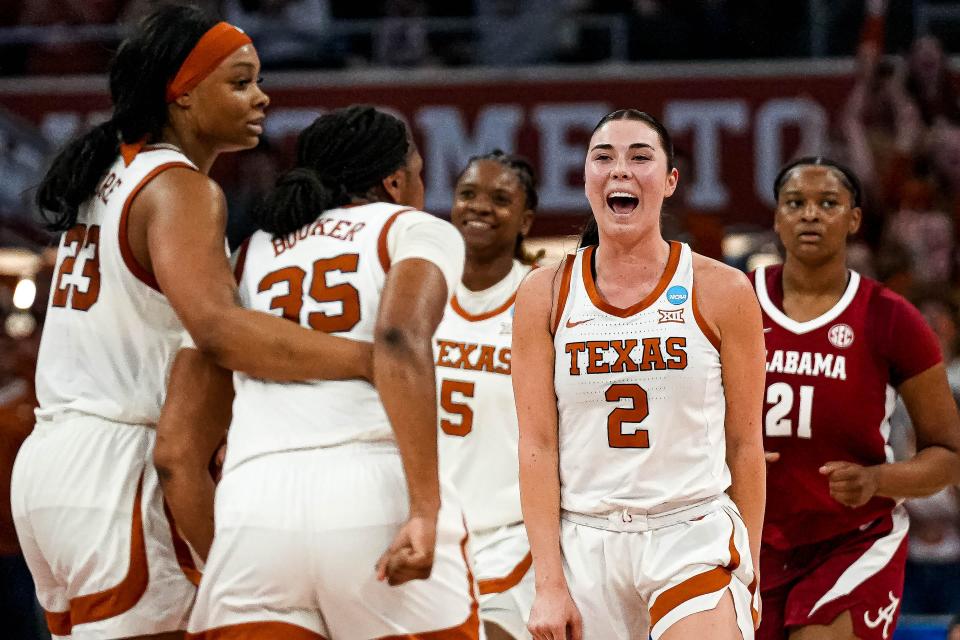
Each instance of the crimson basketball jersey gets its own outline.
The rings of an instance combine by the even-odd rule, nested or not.
[[[762,542],[775,548],[784,549],[812,543],[850,532],[890,512],[894,505],[893,499],[876,497],[857,509],[846,507],[830,496],[828,479],[818,469],[829,461],[847,461],[869,467],[893,460],[888,441],[897,385],[942,361],[937,339],[913,305],[876,282],[851,271],[847,288],[836,305],[821,316],[803,323],[791,319],[783,312],[782,266],[756,269],[752,277],[763,313],[767,370],[763,417],[765,450],[780,453],[780,460],[767,465],[767,503]]]

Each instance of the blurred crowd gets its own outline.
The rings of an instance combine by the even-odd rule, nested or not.
[[[625,34],[628,60],[810,56],[808,3],[772,3],[759,0],[541,0],[383,0],[372,2],[333,0],[201,0],[207,7],[250,32],[267,67],[300,68],[382,65],[411,67],[431,65],[573,63],[610,59],[615,38]],[[851,267],[882,282],[915,302],[940,339],[950,383],[960,403],[960,97],[942,40],[927,34],[911,40],[910,2],[895,0],[839,0],[829,3],[823,55],[856,55],[856,76],[841,113],[831,114],[830,154],[854,168],[865,188],[864,222]],[[928,498],[907,501],[912,520],[903,614],[960,614],[960,489],[954,487]],[[0,333],[0,469],[8,470],[17,447],[32,426],[32,364],[39,332],[18,341]],[[4,0],[0,5],[0,27],[128,24],[148,12],[155,0]],[[37,46],[0,40],[0,75],[103,72],[116,39],[50,38]],[[227,194],[232,214],[229,233],[234,246],[251,230],[243,214],[272,183],[281,156],[265,142],[259,149],[222,163],[216,170],[232,176]],[[7,512],[0,508],[0,617],[10,621],[3,604],[15,607],[31,594],[5,593],[24,574]],[[902,406],[891,418],[892,452],[899,457],[909,456],[915,443]],[[713,217],[685,220],[686,226],[703,227],[693,233],[719,250],[724,230]],[[7,317],[16,280],[0,279],[0,316]],[[41,318],[50,273],[40,272],[34,314]],[[0,477],[0,493],[7,495],[6,478]]]
[[[345,0],[193,0],[251,33],[267,68],[326,68],[372,66],[524,65],[550,63],[585,63],[610,60],[629,61],[792,57],[851,55],[850,31],[856,31],[866,12],[864,0],[846,0],[772,3],[761,0],[374,0],[362,3]],[[157,0],[5,0],[0,7],[0,75],[101,72],[124,26],[146,14]],[[887,39],[896,49],[907,45],[913,31],[913,0],[892,0],[887,10],[891,18]],[[2,27],[86,27],[120,25],[112,30],[54,29],[39,39],[2,39]]]

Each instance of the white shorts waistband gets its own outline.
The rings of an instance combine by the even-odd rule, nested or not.
[[[598,529],[621,532],[643,532],[662,528],[679,523],[693,520],[716,511],[733,502],[724,494],[710,498],[674,509],[655,513],[634,511],[625,509],[604,515],[592,515],[562,510],[560,518],[569,522]]]

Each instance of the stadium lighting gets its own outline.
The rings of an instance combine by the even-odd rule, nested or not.
[[[36,285],[32,278],[22,278],[17,284],[13,296],[13,303],[16,308],[22,310],[27,310],[31,308],[35,300],[37,290]]]

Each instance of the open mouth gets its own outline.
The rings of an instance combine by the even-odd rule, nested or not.
[[[615,214],[622,215],[626,215],[631,213],[636,209],[639,204],[639,198],[632,194],[625,192],[612,192],[607,196],[606,201],[608,206]]]

